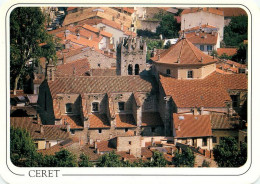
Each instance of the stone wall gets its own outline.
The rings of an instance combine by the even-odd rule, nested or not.
[[[135,157],[140,158],[141,156],[141,137],[139,136],[132,136],[130,137],[117,137],[117,151],[130,151],[130,154],[134,155]]]

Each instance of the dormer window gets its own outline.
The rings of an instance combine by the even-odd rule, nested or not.
[[[118,105],[119,111],[124,111],[125,107],[125,102],[118,102]]]
[[[190,69],[187,73],[187,78],[193,78],[193,71],[191,70]]]
[[[166,72],[167,75],[170,75],[171,74],[171,70],[169,69],[167,69]]]
[[[72,103],[67,103],[66,106],[66,112],[67,114],[72,113]]]
[[[92,105],[92,111],[94,112],[98,112],[99,110],[99,103],[97,102],[93,102]]]

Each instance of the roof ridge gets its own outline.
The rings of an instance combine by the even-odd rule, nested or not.
[[[197,59],[200,60],[193,49],[193,47],[191,47],[194,45],[192,43],[187,40],[186,41],[190,47],[190,48],[194,54]],[[191,43],[193,45],[191,46],[190,43]]]

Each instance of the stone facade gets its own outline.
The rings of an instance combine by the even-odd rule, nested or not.
[[[131,37],[128,39],[121,39],[119,44],[117,48],[117,65],[116,63],[117,69],[117,75],[123,75],[121,76],[131,75],[135,75],[144,74],[146,69],[146,54],[147,50],[146,43],[138,38],[131,38]]]

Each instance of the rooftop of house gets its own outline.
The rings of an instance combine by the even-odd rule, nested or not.
[[[185,32],[193,32],[199,30],[207,29],[214,30],[218,30],[218,28],[214,26],[206,24],[202,24],[204,25],[197,26],[187,29],[185,29],[178,32],[180,32],[184,31]]]
[[[247,17],[247,15],[246,11],[241,8],[217,8],[220,10],[224,12],[224,16],[226,17],[230,17],[235,16],[246,15]]]
[[[87,93],[100,93],[133,92],[151,92],[157,90],[155,80],[153,77],[149,76],[73,76],[71,77],[58,77],[53,81],[48,82],[51,93],[53,98],[56,98],[57,94],[62,94],[66,93],[75,94],[81,94],[82,96]]]
[[[236,54],[237,52],[237,48],[217,48],[217,52],[218,56],[222,56],[220,55],[225,54],[228,56],[232,56]]]
[[[63,120],[63,124],[65,125],[69,124],[70,125],[70,129],[83,129],[83,123],[81,118],[80,115],[70,115],[66,114],[68,115],[61,115],[60,118],[61,119]],[[58,117],[56,116],[55,116],[56,118]]]
[[[247,68],[246,65],[238,63],[234,61],[228,60],[220,60],[217,64],[217,66],[216,64],[217,69],[224,71],[228,73],[239,73],[239,69],[245,69]]]
[[[97,148],[99,151],[100,152],[109,152],[117,149],[115,148],[114,147],[111,143],[110,141],[99,141],[101,142],[96,142],[97,146]]]
[[[214,14],[222,16],[224,16],[224,12],[221,10],[214,8],[190,8],[188,9],[184,9],[182,13],[180,14],[182,15],[192,13],[203,12],[201,11]]]
[[[87,117],[88,115],[89,124],[89,128],[110,128],[110,124],[106,114],[103,114],[96,113],[92,114],[88,114]]]
[[[218,34],[217,32],[213,33],[215,32],[210,33],[200,32],[190,32],[192,33],[187,33],[185,34],[186,38],[192,43],[195,44],[199,44],[216,45],[217,43],[218,38]]]
[[[176,136],[177,138],[192,137],[199,137],[212,136],[211,124],[210,115],[188,115],[178,114],[174,113],[173,115],[174,129],[175,127]]]
[[[87,58],[83,58],[85,59],[81,59],[71,62],[59,65],[56,68],[56,73],[55,71],[56,76],[60,77],[65,76],[71,76],[75,75],[80,76],[86,76],[86,72],[89,72],[90,70],[90,65]]]
[[[217,130],[232,129],[236,129],[239,125],[239,121],[231,118],[224,114],[214,113],[211,116],[211,125],[213,130]]]
[[[111,68],[109,69],[91,69],[90,74],[91,72],[91,76],[114,76],[118,75],[116,73],[116,68]]]
[[[35,107],[31,106],[13,106],[11,109],[10,116],[13,117],[22,117],[37,116],[37,112]]]
[[[41,125],[36,123],[32,118],[26,117],[11,117],[10,119],[11,123],[11,127],[25,129],[30,135],[33,139],[38,140],[36,139],[55,140],[64,140],[68,138],[69,138],[70,134],[63,129],[67,128],[65,126],[51,125]],[[41,132],[41,126],[43,126],[43,132]]]
[[[167,50],[159,55],[155,55],[155,56],[151,58],[155,63],[164,64],[184,65],[201,65],[215,63],[217,60],[210,56],[204,53],[191,43],[188,39],[184,38],[178,40],[178,42],[174,45],[173,45]]]
[[[247,75],[243,74],[233,74],[225,75],[215,72],[211,74],[203,79],[195,79],[189,80],[181,79],[177,79],[160,75],[160,81],[164,90],[167,95],[171,96],[174,101],[178,107],[226,107],[226,102],[231,100],[227,90],[247,90]]]
[[[119,128],[129,128],[136,127],[136,123],[134,118],[132,114],[116,114],[115,118],[116,120],[116,127]]]
[[[121,23],[128,27],[132,26],[131,25],[132,19],[131,21],[131,16],[127,15],[123,13],[118,12],[118,11],[108,7],[94,7],[90,8],[84,9],[81,11],[69,14],[65,17],[63,24],[63,26],[75,23],[86,20],[86,19],[93,18],[97,17],[104,18],[108,19],[112,21],[113,20],[117,23]]]

